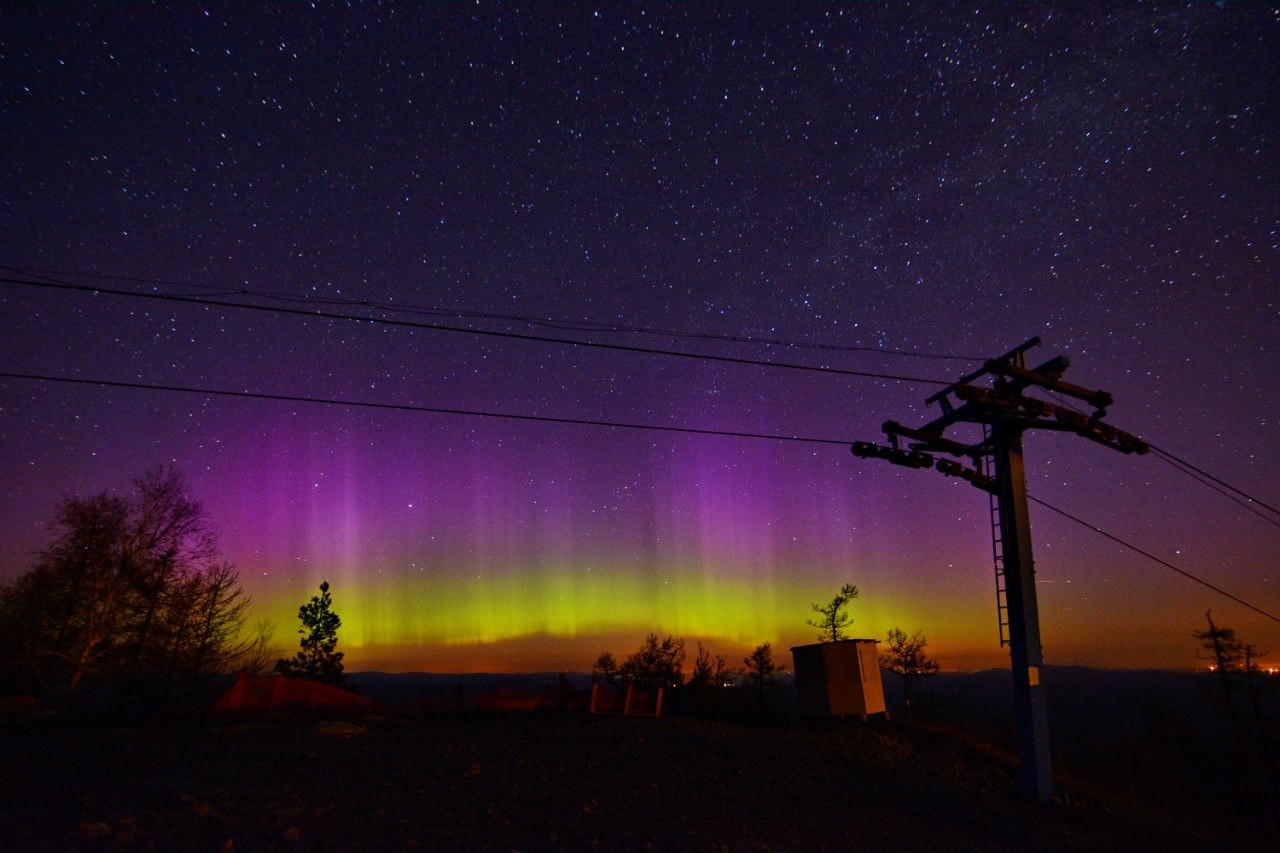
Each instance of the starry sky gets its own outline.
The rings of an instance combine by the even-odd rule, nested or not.
[[[946,670],[1008,665],[998,641],[987,495],[959,481],[851,456],[852,440],[880,440],[883,420],[919,425],[939,414],[924,398],[1034,335],[1031,364],[1066,354],[1069,381],[1115,394],[1107,420],[1271,507],[1280,505],[1276,375],[1280,375],[1280,170],[1277,157],[1280,18],[1268,4],[475,4],[378,5],[14,4],[0,25],[0,373],[168,387],[169,391],[0,377],[0,579],[14,578],[50,540],[48,521],[60,497],[122,490],[151,465],[177,465],[202,501],[255,606],[291,647],[298,606],[329,580],[349,670],[495,671],[586,669],[600,651],[630,652],[649,630],[700,641],[734,661],[765,640],[779,650],[815,639],[809,606],[856,582],[852,635],[922,630]],[[1280,517],[1233,491],[1208,488],[1160,455],[1126,456],[1067,433],[1033,432],[1026,436],[1029,493],[1271,614],[1280,613]],[[1031,511],[1046,663],[1192,667],[1205,610],[1262,650],[1280,650],[1277,622],[1036,503]]]

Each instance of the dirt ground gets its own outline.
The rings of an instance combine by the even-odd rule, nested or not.
[[[329,720],[281,717],[239,721],[190,720],[134,726],[49,721],[0,729],[0,847],[7,850],[436,851],[784,851],[798,850],[959,851],[1199,850],[1222,845],[1221,827],[1129,812],[1097,796],[1068,791],[1067,799],[1045,807],[1013,797],[1010,758],[941,732],[877,722],[760,728],[717,722],[543,712]],[[1248,839],[1236,839],[1234,849],[1248,848]]]

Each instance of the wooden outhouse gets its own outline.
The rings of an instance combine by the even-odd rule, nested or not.
[[[865,720],[876,713],[888,717],[884,697],[876,639],[850,639],[792,647],[797,694],[801,716],[813,717],[838,717],[857,716]]]

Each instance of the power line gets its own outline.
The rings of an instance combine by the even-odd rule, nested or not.
[[[432,309],[356,300],[291,296],[263,290],[227,290],[204,285],[159,279],[14,267],[0,264],[0,269],[41,276],[53,274],[150,284],[186,287],[220,292],[225,295],[248,295],[291,302],[362,306],[378,310],[475,319],[499,319],[581,331],[632,332],[691,338],[765,344],[799,348],[856,351],[947,360],[983,360],[972,357],[798,342],[625,326],[552,320],[517,315],[480,312],[445,312]],[[40,282],[1,278],[6,283],[175,301],[291,314],[301,316],[388,324],[449,331],[670,356],[830,373],[842,375],[933,384],[949,384],[930,379],[774,362],[642,348],[427,324],[416,324],[388,319],[281,309],[238,303],[229,303],[174,294],[150,294],[90,287],[50,279]],[[1155,445],[1149,446],[1166,463],[1271,524],[1280,527],[1280,521],[1259,511],[1259,507],[1280,516],[1280,510],[1198,467]],[[1061,404],[1079,413],[1079,408],[1055,394]]]
[[[1220,479],[1198,467],[1153,444],[1149,444],[1150,448],[1161,458],[1192,476],[1197,475],[1215,483],[1246,500],[1275,514],[1280,516],[1280,510],[1240,489]],[[1214,489],[1223,494],[1222,490]]]
[[[692,353],[627,345],[605,343],[500,331],[469,328],[388,318],[364,317],[331,312],[298,310],[273,306],[255,305],[170,294],[154,294],[54,281],[35,281],[0,277],[0,282],[24,286],[209,306],[258,311],[305,318],[338,320],[493,337],[498,338],[565,345],[651,355],[658,355],[704,361],[804,371],[834,375],[945,386],[952,383],[928,378],[851,370],[737,357]]]
[[[849,440],[738,431],[718,430],[614,421],[482,411],[477,410],[349,400],[192,387],[7,372],[0,372],[0,378],[201,395],[405,412],[453,415],[545,423],[642,430],[707,436],[846,446]],[[1028,495],[1029,499],[1123,546],[1276,622],[1280,622],[1280,618],[1074,515],[1032,495]]]
[[[81,378],[7,372],[0,372],[0,378],[97,386],[252,399],[419,413],[455,415],[547,423],[645,430],[711,436],[847,446],[847,439],[831,439],[791,435],[719,430],[602,420],[496,412],[477,410],[349,400],[256,392]]]
[[[1265,514],[1258,508],[1261,507],[1280,516],[1280,511],[1257,498],[1161,448],[1147,442],[1149,449],[1164,463],[1252,513],[1273,526],[1280,527],[1280,519]],[[1083,415],[1081,409],[1062,399],[1060,395],[1056,395],[1060,404]]]
[[[1255,515],[1265,522],[1280,528],[1280,519],[1266,514],[1248,500],[1242,498],[1215,484],[1210,480],[1215,478],[1201,477],[1192,467],[1185,467],[1177,461],[1167,457],[1157,451],[1156,457],[1180,473],[1184,474],[1249,512]]]
[[[314,318],[345,320],[613,350],[757,366],[813,371],[859,377],[942,385],[951,383],[931,379],[655,349],[414,322],[244,304],[170,294],[150,294],[81,285],[51,280],[40,282],[3,277],[2,283],[250,310]],[[344,400],[226,390],[1,372],[0,377],[16,379],[267,400],[423,413],[444,414],[537,422],[658,431],[711,436],[838,445],[849,444],[844,440],[597,420]],[[1273,524],[1278,522],[1260,513],[1253,504],[1280,515],[1280,510],[1163,449],[1150,445],[1162,460]],[[1176,566],[1088,522],[1029,494],[1029,499],[1278,623],[1277,617]],[[629,327],[592,328],[568,323],[556,327],[588,331],[627,331],[734,341],[820,348],[816,345]],[[558,322],[511,315],[457,312],[448,316],[511,320],[548,325]],[[365,301],[329,300],[331,304],[362,305],[388,311],[413,311],[441,315],[430,310],[379,305]],[[203,286],[110,276],[93,277],[197,287]],[[237,291],[245,294],[288,301],[292,298],[267,292]],[[916,353],[874,350],[899,355],[925,355]],[[965,358],[957,356],[928,356],[940,358]]]
[[[1280,519],[1263,513],[1263,508],[1280,517],[1280,510],[1217,477],[1161,448],[1147,442],[1149,448],[1164,463],[1236,504],[1270,524],[1280,528]],[[1052,393],[1057,404],[1082,415],[1086,414],[1081,408],[1064,399],[1060,393]]]
[[[1046,508],[1091,530],[1114,542],[1147,558],[1207,588],[1276,622],[1280,622],[1280,618],[1203,579],[1196,576],[1076,516],[1033,496],[1028,495],[1029,499]]]
[[[171,280],[34,268],[23,268],[0,264],[0,268],[27,275],[56,275],[197,289],[223,296],[244,295],[293,303],[356,306],[392,312],[465,319],[517,322],[559,329],[601,333],[625,333],[739,343],[840,352],[857,352],[935,360],[981,362],[979,357],[863,346],[805,342],[782,339],[685,331],[637,325],[623,325],[590,321],[578,321],[493,312],[471,311],[453,311],[417,305],[408,305],[364,299],[342,299],[334,297],[300,296],[262,289],[237,288],[233,289]]]

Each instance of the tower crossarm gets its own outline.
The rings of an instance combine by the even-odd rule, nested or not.
[[[958,388],[992,372],[991,367],[995,364],[1014,364],[1020,366],[1024,364],[1026,351],[1040,345],[1041,341],[1039,337],[1033,337],[997,358],[988,360],[983,367],[964,376],[945,388],[926,398],[926,405],[938,404],[944,414],[936,423],[944,421],[949,424],[960,418],[949,418],[955,409],[950,397]]]
[[[986,365],[986,371],[1005,380],[1003,384],[1014,392],[1033,385],[1082,400],[1095,408],[1095,418],[1104,417],[1107,408],[1115,402],[1111,393],[1101,390],[1093,390],[1061,380],[1061,376],[1069,365],[1069,360],[1064,356],[1058,356],[1033,369],[1028,369],[1017,364],[998,360],[989,360]]]
[[[862,458],[879,458],[900,466],[919,469],[932,468],[945,476],[963,479],[978,488],[988,492],[995,492],[995,480],[977,468],[966,466],[952,459],[934,459],[933,455],[920,449],[905,450],[869,442],[858,441],[852,444],[851,449],[853,455]]]
[[[894,445],[898,446],[898,437],[909,438],[912,442],[909,449],[940,453],[946,453],[956,457],[969,457],[976,458],[985,452],[980,445],[970,445],[944,438],[941,431],[909,428],[895,421],[886,421],[882,426],[882,430]]]
[[[999,388],[989,389],[973,386],[962,386],[956,390],[956,396],[966,403],[967,420],[991,424],[998,420],[1014,420],[1023,430],[1037,428],[1073,432],[1087,439],[1127,454],[1148,452],[1150,446],[1145,440],[1103,422],[1097,415],[1091,416],[1040,399],[1021,396]]]

